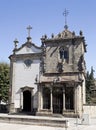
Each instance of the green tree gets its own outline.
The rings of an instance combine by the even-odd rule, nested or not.
[[[0,64],[0,103],[2,101],[6,103],[7,103],[8,99],[9,95],[8,97],[9,93],[9,64],[8,64],[4,62],[3,62],[1,63]]]
[[[94,71],[93,67],[91,67],[91,71],[90,74],[88,70],[86,76],[86,99],[87,103],[91,103],[91,89],[94,85],[94,79],[95,81],[94,75]]]

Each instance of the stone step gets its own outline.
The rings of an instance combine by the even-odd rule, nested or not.
[[[68,124],[68,120],[62,119],[64,118],[59,118],[45,117],[41,117],[37,116],[39,117],[35,116],[14,116],[16,115],[12,116],[14,115],[9,115],[5,116],[4,114],[4,116],[0,115],[0,122],[9,123],[19,124],[32,125],[39,125],[46,126],[61,127],[69,127],[67,126]]]

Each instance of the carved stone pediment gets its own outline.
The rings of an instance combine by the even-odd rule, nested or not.
[[[25,86],[21,88],[21,92],[22,90],[23,92],[27,90],[30,91],[35,88],[27,86]]]
[[[60,33],[55,37],[53,38],[72,38],[73,37],[73,33],[68,30],[65,30]]]

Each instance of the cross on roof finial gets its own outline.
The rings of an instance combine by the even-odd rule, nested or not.
[[[68,29],[67,22],[67,17],[69,12],[67,12],[69,11],[65,9],[65,12],[64,10],[63,14],[65,17],[65,24],[64,28],[67,30]]]
[[[28,33],[28,37],[30,37],[30,32],[32,28],[30,25],[27,27]]]

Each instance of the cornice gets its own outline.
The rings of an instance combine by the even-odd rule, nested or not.
[[[29,58],[36,59],[41,59],[42,55],[42,53],[33,53],[29,54],[17,54],[19,55],[14,54],[9,56],[9,59],[13,61],[17,61],[16,60]]]
[[[20,50],[24,47],[27,46],[29,47],[30,45],[30,47],[33,46],[38,49],[42,49],[42,47],[39,47],[34,44],[34,43],[28,41],[25,43],[20,47],[13,50],[13,52],[16,52]]]

